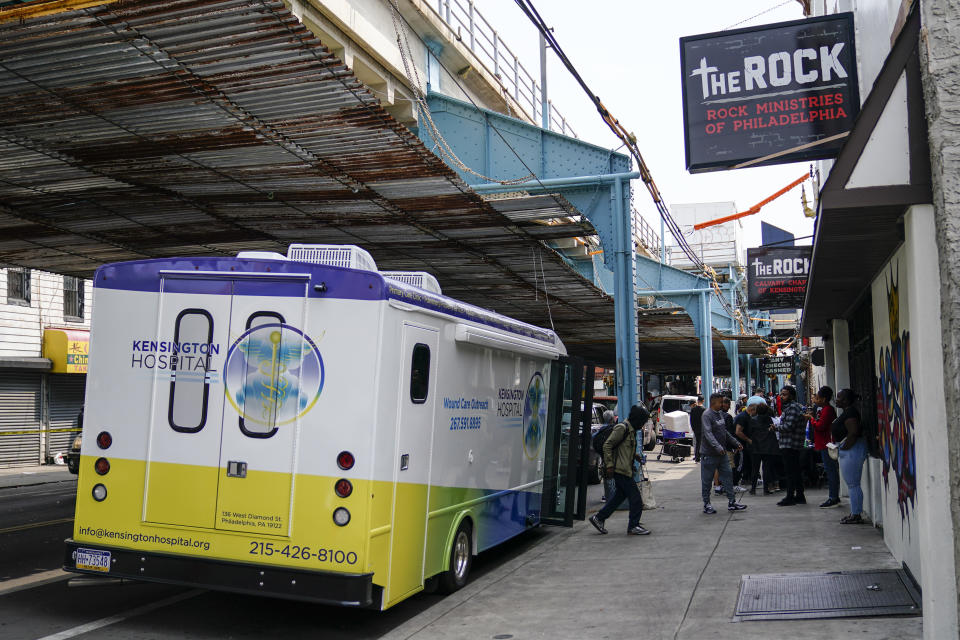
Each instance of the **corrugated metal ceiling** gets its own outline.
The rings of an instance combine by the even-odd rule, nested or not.
[[[522,196],[491,205],[475,194],[448,167],[381,108],[377,99],[277,0],[182,0],[170,2],[125,1],[13,22],[0,25],[0,261],[86,277],[103,262],[175,255],[227,255],[253,248],[283,251],[290,242],[354,243],[369,249],[383,270],[426,270],[436,275],[446,294],[540,325],[553,323],[572,352],[612,362],[614,337],[613,300],[584,279],[539,241],[581,235],[590,228],[576,221],[544,226],[538,219],[574,213],[561,198]]]
[[[640,366],[647,372],[700,375],[699,348],[700,343],[692,319],[679,307],[640,309],[638,328]],[[751,334],[735,334],[725,333],[714,328],[712,342],[715,375],[729,375],[730,363],[723,341],[728,340],[737,340],[739,353],[759,357],[768,355],[766,348],[758,336]]]

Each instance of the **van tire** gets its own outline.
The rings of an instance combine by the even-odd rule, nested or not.
[[[465,520],[459,525],[453,539],[449,555],[449,564],[447,570],[439,575],[439,588],[442,593],[449,594],[461,589],[467,582],[472,563],[472,527],[469,521]]]

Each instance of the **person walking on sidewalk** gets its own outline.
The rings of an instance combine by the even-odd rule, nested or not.
[[[780,391],[780,397],[782,408],[782,415],[778,431],[780,435],[780,449],[785,469],[787,488],[786,496],[778,502],[778,506],[792,506],[798,504],[806,504],[803,485],[801,478],[800,454],[804,447],[807,419],[803,412],[802,407],[796,401],[796,389],[790,385],[785,385]]]
[[[828,482],[828,499],[820,504],[820,508],[832,508],[840,505],[839,494],[839,468],[838,461],[830,457],[827,444],[832,442],[831,427],[837,416],[835,411],[830,402],[833,397],[833,390],[827,386],[822,386],[812,399],[818,408],[815,414],[812,410],[806,414],[813,429],[814,441],[814,450],[819,453]]]
[[[639,405],[634,405],[630,410],[627,420],[615,426],[603,445],[603,456],[607,477],[612,477],[615,484],[615,491],[600,511],[589,518],[589,522],[602,534],[609,533],[603,524],[624,500],[629,500],[628,535],[647,535],[651,532],[640,525],[643,506],[641,494],[633,478],[635,461],[640,463],[641,459],[637,452],[637,433],[641,432],[649,417],[647,410]]]
[[[700,447],[701,467],[701,493],[704,506],[702,511],[706,514],[715,514],[716,510],[711,504],[711,489],[715,472],[719,472],[721,482],[728,499],[728,511],[746,510],[747,506],[737,502],[733,487],[732,472],[727,454],[728,450],[742,450],[742,446],[733,435],[728,432],[722,408],[724,397],[721,393],[713,393],[710,397],[709,409],[704,412],[702,420],[702,443]]]

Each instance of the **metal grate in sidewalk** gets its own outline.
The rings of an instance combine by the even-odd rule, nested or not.
[[[905,571],[893,569],[814,573],[742,575],[740,592],[733,621],[805,619],[848,617],[904,615],[921,616],[921,596]]]

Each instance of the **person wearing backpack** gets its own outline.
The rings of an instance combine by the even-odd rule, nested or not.
[[[594,435],[592,445],[595,452],[602,458],[603,454],[603,444],[609,436],[616,424],[616,414],[611,410],[607,410],[602,413],[602,418],[604,426]],[[615,488],[614,482],[612,478],[602,477],[603,491],[602,501],[605,502],[614,494]]]
[[[641,494],[633,478],[635,461],[639,463],[641,459],[637,451],[637,433],[641,432],[649,417],[648,411],[640,405],[634,405],[630,410],[627,420],[615,426],[604,440],[602,448],[607,478],[612,477],[615,484],[615,491],[600,511],[589,518],[590,523],[602,534],[609,533],[604,525],[605,521],[625,499],[630,501],[627,535],[647,535],[651,532],[639,524],[643,507]],[[595,438],[601,436],[599,431]]]

